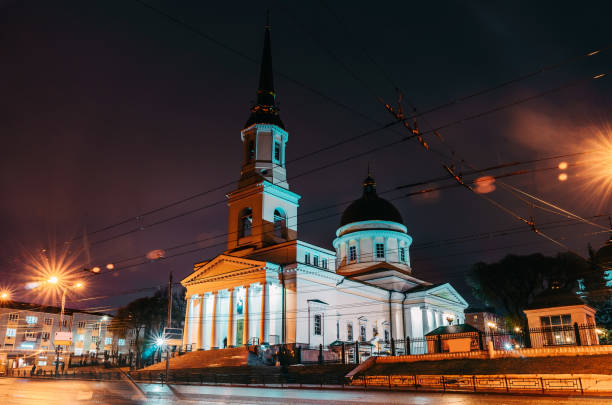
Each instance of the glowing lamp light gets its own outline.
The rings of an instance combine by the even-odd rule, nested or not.
[[[491,328],[496,328],[497,326],[496,324],[492,322],[488,322],[487,325],[488,326]]]
[[[596,333],[599,334],[603,334],[604,332],[600,329],[595,329]]]
[[[101,270],[100,267],[96,266],[94,267],[90,270],[94,273],[100,273]]]
[[[85,285],[81,282],[77,282],[74,287],[77,288],[81,288]]]
[[[106,269],[111,270],[113,270],[115,268],[114,264],[110,263],[106,265]]]
[[[156,346],[161,347],[166,343],[165,339],[162,337],[158,337],[156,340]]]
[[[48,283],[52,284],[56,284],[60,281],[59,280],[57,276],[52,276],[48,279]]]
[[[515,327],[514,330],[514,331],[518,333],[519,331],[520,333],[520,328],[519,327]]]
[[[510,350],[512,349],[512,345],[509,343],[505,343],[504,347],[505,347],[506,350]]]
[[[561,170],[566,170],[568,167],[568,163],[566,162],[561,162],[560,164],[559,162],[558,168]]]
[[[558,180],[561,181],[565,181],[569,178],[568,177],[567,173],[560,173],[558,176]]]

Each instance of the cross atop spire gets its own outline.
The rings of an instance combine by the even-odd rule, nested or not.
[[[245,128],[257,123],[268,124],[273,124],[285,129],[279,115],[279,109],[275,102],[276,94],[274,90],[270,32],[271,28],[269,10],[267,16],[264,35],[264,43],[261,62],[259,84],[257,92],[257,99],[256,103],[251,109],[251,113],[245,125]]]

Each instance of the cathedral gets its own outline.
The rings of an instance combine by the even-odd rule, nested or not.
[[[289,189],[285,164],[289,135],[280,117],[274,88],[270,38],[270,27],[266,25],[257,98],[241,134],[243,148],[241,174],[237,189],[228,194],[228,219],[227,250],[212,259],[195,263],[192,272],[180,282],[186,289],[187,302],[183,343],[195,351],[255,344],[300,344],[319,347],[341,342],[367,342],[372,346],[391,339],[420,338],[435,328],[452,323],[463,323],[467,303],[449,283],[433,284],[413,276],[410,261],[411,237],[400,213],[392,204],[377,195],[375,180],[369,175],[363,182],[361,191],[355,186],[355,195],[362,195],[346,208],[341,218],[331,250],[298,239],[298,207],[301,196]]]

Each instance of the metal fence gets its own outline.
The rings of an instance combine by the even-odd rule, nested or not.
[[[553,393],[565,393],[584,394],[584,391],[581,378],[558,378],[524,377],[488,376],[475,376],[413,375],[377,375],[375,376],[363,376],[355,377],[351,382],[351,386],[360,386],[366,388],[379,388],[433,391],[495,392],[512,392]]]

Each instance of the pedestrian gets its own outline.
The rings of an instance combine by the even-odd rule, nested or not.
[[[32,367],[31,372],[31,376],[34,376],[36,370],[36,366],[35,363]]]

